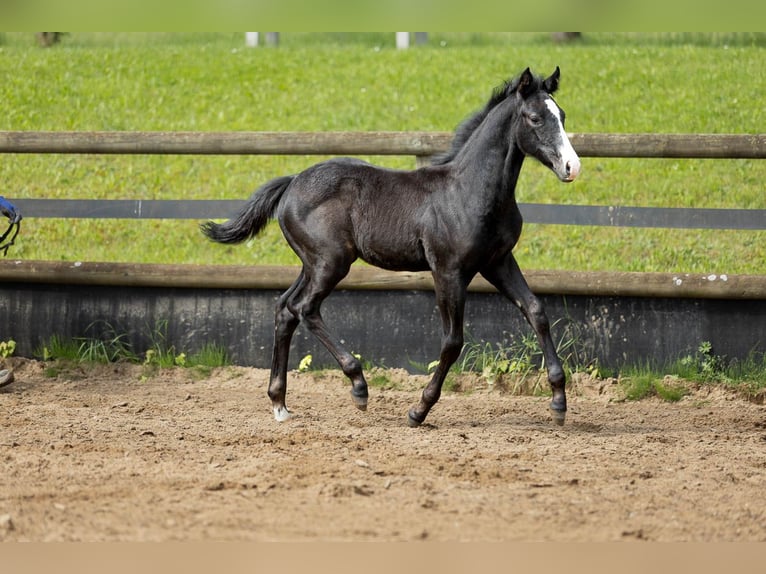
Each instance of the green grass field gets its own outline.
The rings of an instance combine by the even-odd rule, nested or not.
[[[245,48],[243,34],[180,33],[156,34],[72,33],[51,49],[37,48],[31,33],[0,33],[0,106],[0,130],[311,130],[450,130],[487,100],[492,88],[529,65],[541,75],[560,65],[563,79],[557,99],[567,113],[570,132],[766,133],[766,34],[586,34],[581,42],[563,45],[552,43],[547,34],[431,33],[428,44],[405,51],[395,50],[393,34],[282,34],[280,48]],[[271,177],[299,171],[317,161],[318,157],[3,155],[0,159],[0,193],[8,198],[211,199],[245,197]],[[521,202],[648,206],[766,208],[766,162],[751,160],[641,160],[584,158],[582,176],[572,185],[561,185],[551,173],[530,160],[525,166],[516,194]],[[766,273],[766,232],[638,229],[527,225],[516,253],[522,268],[739,273]],[[23,259],[244,264],[297,263],[275,225],[246,246],[226,247],[209,243],[198,233],[198,221],[59,220],[27,218],[10,256]],[[364,158],[391,167],[412,169],[414,158]]]

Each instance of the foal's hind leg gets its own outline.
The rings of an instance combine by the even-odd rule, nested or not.
[[[540,300],[533,294],[523,276],[513,255],[509,253],[501,263],[482,270],[482,275],[502,293],[518,306],[536,333],[543,352],[548,375],[548,379],[552,389],[552,399],[550,406],[553,419],[559,426],[564,424],[567,407],[565,389],[565,376],[561,362],[550,334],[550,325]]]
[[[368,386],[363,374],[361,362],[343,347],[338,339],[328,330],[320,313],[321,304],[332,291],[339,281],[348,273],[349,265],[341,266],[322,265],[310,269],[304,288],[288,301],[288,306],[295,316],[299,317],[310,331],[314,334],[333,356],[346,376],[350,379],[352,386],[351,393],[355,406],[361,410],[366,410],[368,401]]]
[[[443,334],[439,362],[429,383],[423,391],[420,402],[408,412],[408,423],[410,427],[417,427],[423,422],[431,409],[440,398],[443,383],[450,368],[462,351],[463,341],[463,320],[467,282],[457,274],[455,276],[434,274],[435,291],[443,327]]]
[[[299,318],[287,306],[288,300],[301,290],[305,282],[303,270],[293,284],[278,300],[275,312],[275,324],[274,341],[271,370],[268,394],[272,402],[275,419],[280,422],[286,420],[290,417],[290,412],[286,406],[287,369],[291,339],[299,323]]]

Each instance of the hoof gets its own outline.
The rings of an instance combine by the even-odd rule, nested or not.
[[[420,426],[422,424],[423,420],[419,420],[419,419],[415,417],[412,410],[411,409],[408,413],[407,421],[410,428],[416,428]]]
[[[275,420],[278,422],[283,422],[289,420],[293,416],[291,412],[287,408],[286,406],[274,406],[273,409]]]
[[[12,370],[4,369],[0,371],[0,388],[10,384],[14,381],[14,375]]]
[[[550,410],[553,422],[559,426],[563,426],[565,422],[566,415],[566,411],[554,410],[552,407]]]
[[[368,395],[362,396],[358,396],[354,394],[353,389],[351,392],[352,399],[356,408],[362,411],[366,411],[368,403]]]

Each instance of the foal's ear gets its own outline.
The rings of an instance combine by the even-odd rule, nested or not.
[[[548,94],[553,94],[558,88],[559,83],[560,71],[558,65],[555,70],[549,78],[545,79],[543,83],[545,89]]]
[[[517,86],[517,90],[520,95],[525,99],[529,94],[534,81],[534,78],[528,66],[524,71],[519,78]]]

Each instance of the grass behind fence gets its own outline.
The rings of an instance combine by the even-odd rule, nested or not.
[[[69,34],[60,45],[45,50],[34,45],[32,34],[6,33],[0,37],[0,66],[5,72],[0,88],[0,130],[309,130],[450,130],[485,102],[493,87],[528,65],[541,74],[561,65],[563,82],[557,99],[567,112],[569,132],[618,132],[759,133],[766,132],[764,34],[587,34],[578,44],[554,44],[546,34],[431,34],[428,45],[400,52],[393,48],[393,34],[283,34],[279,48],[245,49],[243,34]],[[247,197],[256,187],[272,177],[301,170],[321,157],[266,157],[3,155],[0,159],[1,194],[9,198],[210,199]],[[645,160],[584,158],[580,180],[565,186],[532,159],[526,164],[517,190],[519,201],[603,205],[766,208],[766,162],[753,160]],[[516,253],[523,268],[754,273],[766,272],[766,236],[765,232],[638,229],[527,225]],[[193,221],[52,220],[28,218],[11,256],[30,259],[120,261],[181,263],[276,264],[297,262],[274,225],[246,246],[226,247],[205,242]],[[414,158],[376,157],[366,159],[394,168],[414,168]]]

